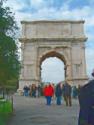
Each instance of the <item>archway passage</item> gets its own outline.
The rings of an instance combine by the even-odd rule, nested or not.
[[[66,77],[66,62],[64,56],[54,51],[50,51],[52,52],[49,52],[43,55],[40,61],[40,78],[41,80],[39,81],[44,82],[51,82],[56,84],[57,83],[61,81],[65,81]]]
[[[42,62],[41,69],[41,81],[44,83],[50,83],[48,82],[53,83],[55,84],[60,82],[61,81],[65,81],[65,75],[64,64],[61,60],[56,57],[50,57],[46,59]]]

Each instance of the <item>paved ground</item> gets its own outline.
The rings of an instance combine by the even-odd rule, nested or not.
[[[15,97],[14,95],[14,104],[15,112],[13,116],[8,125],[77,125],[77,121],[79,109],[78,102],[77,100],[73,100],[73,106],[71,107],[66,107],[64,103],[60,106],[58,106],[55,104],[55,100],[54,99],[51,106],[49,106],[45,105],[45,98],[33,98],[27,97],[27,98],[25,97],[16,95]]]

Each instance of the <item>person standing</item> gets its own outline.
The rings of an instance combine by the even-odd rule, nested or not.
[[[62,88],[61,83],[58,83],[55,90],[56,99],[56,103],[57,105],[61,105],[61,101],[62,93]]]
[[[90,80],[87,84],[80,88],[78,99],[79,99],[80,110],[79,115],[78,121],[78,125],[94,125],[94,79]],[[93,70],[92,75],[94,78],[94,72]]]
[[[54,90],[52,86],[51,85],[51,84],[47,85],[46,85],[43,90],[44,95],[46,98],[46,103],[47,105],[51,105],[51,100],[54,93]]]
[[[28,96],[29,94],[29,88],[26,84],[23,89],[24,91],[24,96]]]
[[[65,84],[63,86],[63,95],[66,105],[67,106],[71,106],[72,105],[71,98],[71,94],[72,88],[71,90],[71,85],[69,85],[66,81]]]
[[[78,90],[76,86],[73,86],[72,93],[72,97],[75,99],[77,99],[78,94]]]
[[[34,84],[32,84],[32,88],[31,89],[32,93],[32,97],[36,98],[36,85]]]
[[[41,86],[39,84],[37,90],[38,88],[38,97],[42,96],[41,95]]]

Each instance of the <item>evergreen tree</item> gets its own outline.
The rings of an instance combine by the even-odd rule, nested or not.
[[[16,83],[17,83],[19,77],[19,73],[20,65],[18,53],[17,39],[15,38],[18,28],[15,20],[14,15],[11,11],[9,7],[4,7],[3,5],[5,1],[6,3],[6,0],[1,0],[0,3],[0,86],[4,88],[7,86],[11,85],[12,83],[12,85]]]

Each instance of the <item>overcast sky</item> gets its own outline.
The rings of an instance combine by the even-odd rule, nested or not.
[[[91,73],[94,68],[94,0],[8,0],[8,1],[6,4],[11,7],[13,12],[15,12],[15,16],[18,23],[20,26],[20,21],[23,20],[56,20],[85,20],[85,33],[88,38],[87,42],[86,43],[86,58],[87,70],[87,74],[90,76]],[[56,69],[61,67],[62,69],[63,65],[60,61],[58,61],[54,58],[57,61],[50,60],[46,60],[43,65],[45,67],[46,65],[46,71],[44,71],[45,74],[41,77],[46,76],[46,77],[43,78],[47,80],[47,76],[48,77],[48,82],[50,78],[51,80],[51,77],[46,75],[48,71],[47,72],[47,68],[49,71],[49,64],[53,63],[53,65],[54,69],[56,66]],[[54,77],[56,80],[57,82],[57,75],[54,75]],[[60,74],[63,74],[64,70],[60,71]],[[55,69],[53,70],[52,68],[53,72],[54,72]],[[60,78],[61,81],[61,76],[59,76]],[[50,67],[51,69],[51,66]],[[53,77],[52,78],[53,80]]]
[[[55,57],[51,57],[46,59],[45,59],[42,64],[41,66],[42,68],[41,73],[42,71],[41,78],[42,76],[42,81],[49,82],[57,83],[61,81],[64,81],[65,80],[64,73],[64,63],[59,59]]]

